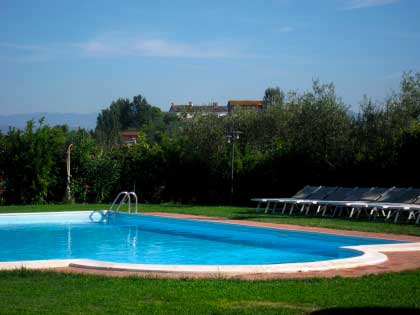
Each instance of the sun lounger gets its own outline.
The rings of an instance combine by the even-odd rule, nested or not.
[[[352,205],[352,209],[350,215],[351,219],[355,214],[357,218],[363,213],[371,219],[375,219],[379,217],[382,217],[388,220],[395,214],[394,222],[397,222],[401,213],[408,213],[408,220],[416,219],[417,214],[420,210],[420,204],[416,205],[411,203],[417,201],[420,194],[420,189],[404,188],[400,188],[392,187],[383,193],[373,201],[367,200],[366,204]]]
[[[266,214],[270,210],[270,206],[273,204],[274,206],[272,211],[275,211],[275,209],[279,203],[288,203],[286,202],[292,203],[297,201],[298,200],[308,198],[309,196],[317,191],[323,187],[321,186],[305,186],[293,196],[290,198],[255,198],[250,200],[257,202],[258,202],[257,209],[256,207],[256,212],[259,212],[262,204],[266,204],[265,211]]]
[[[386,189],[374,187],[368,188],[360,187],[356,187],[347,195],[341,200],[335,203],[334,204],[334,210],[331,216],[335,216],[337,212],[340,217],[345,209],[347,214],[349,217],[354,209],[359,209],[367,208],[369,201],[378,198],[382,192],[386,190]],[[323,216],[327,215],[326,210],[323,211]]]
[[[368,188],[361,188],[357,187],[353,188],[316,186],[306,186],[290,198],[260,198],[251,200],[258,202],[257,213],[260,209],[262,204],[266,204],[265,213],[270,211],[275,212],[279,204],[283,204],[282,210],[282,214],[288,213],[290,216],[297,210],[301,213],[308,215],[310,211],[316,209],[315,214],[320,214],[332,217],[343,214],[343,210],[347,211],[349,218],[364,216],[375,219],[381,217],[390,220],[393,216],[395,224],[402,215],[409,220],[414,220],[418,225],[420,222],[420,189],[406,188],[380,188],[376,187]],[[289,209],[286,208],[290,205]]]
[[[375,202],[370,205],[371,208],[369,216],[371,218],[375,218],[381,215],[384,217],[386,216],[386,213],[384,206],[400,203],[403,197],[406,193],[412,189],[413,188],[399,188],[393,187],[381,195],[381,197],[376,200],[375,201]]]
[[[339,187],[334,187],[322,186],[321,188],[317,190],[306,198],[304,199],[300,199],[293,202],[290,202],[291,206],[289,211],[289,215],[292,215],[297,205],[301,205],[300,209],[300,213],[304,212],[305,206],[314,204],[314,202],[328,198],[328,196],[335,192],[338,188]],[[284,203],[282,214],[286,211],[287,203]]]
[[[312,205],[316,205],[317,207],[315,214],[319,214],[322,213],[322,216],[329,216],[333,217],[342,214],[343,209],[351,209],[348,214],[352,217],[355,213],[360,214],[363,210],[368,208],[368,201],[379,198],[383,192],[388,190],[384,188],[362,188],[356,187],[354,188],[339,188],[328,196],[327,196],[326,200],[317,200],[312,201]],[[310,210],[310,206],[308,202],[306,214],[308,214]]]
[[[391,200],[386,200],[389,202],[381,202],[373,205],[371,212],[371,216],[376,217],[381,214],[388,221],[393,215],[395,216],[394,221],[396,223],[401,213],[408,213],[408,220],[415,220],[420,210],[420,189],[409,188],[404,190],[401,194],[395,197]]]
[[[300,212],[304,212],[306,206],[305,214],[308,215],[313,206],[316,206],[315,214],[323,213],[324,216],[329,208],[337,208],[338,205],[342,205],[344,199],[350,194],[354,192],[357,188],[349,188],[341,187],[332,191],[322,199],[314,200],[306,200],[297,203],[303,205]]]
[[[361,213],[365,213],[367,217],[369,215],[368,211],[370,206],[372,202],[376,202],[385,194],[389,191],[395,188],[396,187],[388,188],[383,188],[373,187],[361,195],[359,200],[355,200],[355,202],[349,202],[348,205],[351,209],[349,216],[349,218],[353,218],[355,214],[357,216],[355,217],[360,217]]]

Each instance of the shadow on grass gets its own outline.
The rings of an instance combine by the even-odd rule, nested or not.
[[[233,212],[231,216],[229,217],[230,219],[241,220],[250,220],[260,218],[268,217],[268,215],[264,214],[258,214],[254,212],[248,211],[244,211],[240,212]]]
[[[396,308],[388,307],[357,307],[353,308],[332,308],[314,311],[309,314],[314,315],[337,315],[335,314],[344,315],[392,315],[400,314],[403,315],[420,315],[420,309],[408,308],[402,308],[394,307]]]
[[[190,208],[195,206],[191,205],[181,204],[175,203],[162,203],[158,205],[164,208],[166,207],[173,208]]]
[[[271,213],[265,214],[264,212],[256,213],[255,210],[249,210],[247,211],[233,212],[231,216],[230,217],[231,219],[244,220],[250,220],[260,218],[291,218],[289,217],[298,218],[309,218],[308,216],[304,216],[296,215],[293,216],[283,215],[279,213],[273,214],[269,214]]]
[[[230,219],[243,220],[251,220],[261,218],[271,218],[288,219],[292,218],[298,221],[300,219],[306,220],[310,219],[322,221],[327,220],[334,222],[348,222],[357,223],[368,222],[371,224],[377,224],[381,225],[382,224],[395,225],[389,222],[385,222],[382,220],[370,220],[367,218],[350,219],[345,217],[326,217],[306,215],[290,215],[278,213],[273,214],[269,213],[265,214],[264,212],[256,213],[255,210],[251,210],[247,211],[235,212],[230,216]]]

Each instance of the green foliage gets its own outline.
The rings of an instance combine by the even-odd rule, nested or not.
[[[416,122],[418,123],[420,119],[420,72],[413,74],[412,71],[404,74],[402,79],[401,86],[401,91],[399,96],[401,111],[407,113],[407,120],[411,120],[412,123]]]
[[[64,166],[60,163],[64,158],[65,128],[59,126],[53,127],[43,125],[42,118],[36,128],[33,121],[28,122],[25,130],[10,129],[7,135],[3,138],[2,143],[0,165],[4,176],[8,202],[21,203],[43,203],[54,196],[57,186],[62,187],[63,179],[65,175]]]
[[[316,167],[335,169],[340,166],[351,151],[348,141],[351,128],[351,121],[345,105],[335,94],[334,86],[332,84],[326,85],[322,85],[316,80],[313,85],[313,90],[300,96],[291,97],[291,99],[286,105],[285,111],[288,112],[288,116],[286,130],[286,139],[288,144],[295,155],[303,158],[312,164]]]
[[[142,200],[153,201],[161,200],[160,194],[163,188],[163,169],[162,167],[164,163],[161,146],[154,144],[150,144],[146,138],[145,134],[141,133],[138,138],[136,145],[129,147],[125,146],[118,152],[116,157],[121,165],[121,169],[118,184],[119,190],[124,190],[135,191]]]
[[[221,204],[229,201],[232,145],[226,137],[233,129],[241,132],[239,139],[235,139],[234,176],[235,204],[246,204],[253,196],[288,196],[305,185],[364,186],[419,186],[415,171],[420,150],[420,73],[405,73],[402,79],[400,90],[391,94],[382,104],[365,97],[360,104],[360,112],[356,115],[349,112],[348,107],[336,94],[334,85],[314,81],[311,90],[301,93],[290,91],[287,95],[278,88],[269,88],[265,91],[263,112],[239,111],[227,116],[197,115],[191,119],[180,119],[169,113],[165,114],[149,104],[143,96],[135,96],[132,101],[120,98],[100,113],[94,135],[83,130],[69,131],[64,127],[35,126],[30,121],[25,131],[12,129],[5,135],[0,134],[0,175],[4,180],[6,203],[38,203],[62,200],[66,182],[65,169],[65,152],[68,145],[73,144],[71,168],[72,177],[71,186],[76,201],[85,202],[95,201],[108,202],[119,190],[135,190],[143,202],[170,201],[188,203],[204,203]],[[141,132],[136,145],[127,146],[120,143],[120,131],[134,129]]]
[[[90,199],[91,193],[91,183],[88,183],[87,175],[89,172],[89,168],[90,162],[94,155],[96,148],[96,144],[88,132],[81,130],[73,131],[68,135],[67,144],[73,144],[73,149],[71,153],[71,190],[73,195],[77,201],[85,202]]]
[[[72,178],[71,185],[73,194],[76,200],[84,202],[88,201],[92,202],[95,201],[100,202],[110,200],[115,192],[117,182],[120,176],[120,165],[114,156],[114,151],[105,151],[102,147],[98,146],[90,134],[83,130],[78,130],[70,133],[68,137],[68,141],[73,144],[71,168]]]
[[[88,164],[87,181],[88,182],[92,183],[92,188],[96,195],[95,201],[100,202],[108,201],[112,199],[115,192],[115,187],[118,180],[120,176],[120,170],[119,161],[113,158],[112,154],[106,153],[102,150],[98,150],[92,158]]]
[[[264,94],[263,101],[263,107],[266,109],[272,107],[279,107],[283,106],[285,98],[285,93],[278,87],[273,88],[271,87],[266,89]]]
[[[97,119],[97,125],[95,130],[95,134],[100,144],[104,145],[106,148],[110,148],[120,142],[120,131],[127,130],[135,130],[144,129],[149,131],[152,138],[158,137],[160,132],[164,130],[165,122],[164,115],[159,108],[150,105],[144,97],[140,95],[134,97],[132,101],[128,99],[119,99],[112,102],[109,108],[102,110]]]
[[[129,99],[119,99],[112,102],[109,108],[103,110],[98,116],[97,121],[97,125],[95,131],[98,141],[107,147],[111,147],[119,141],[119,132],[125,127],[128,129],[131,125],[132,112],[132,108]]]

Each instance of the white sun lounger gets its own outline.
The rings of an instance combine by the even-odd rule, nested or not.
[[[349,188],[341,187],[332,191],[322,199],[314,200],[305,200],[297,203],[302,204],[301,213],[305,212],[306,215],[308,215],[312,209],[316,206],[315,216],[316,215],[322,212],[323,216],[326,216],[326,211],[330,208],[334,208],[333,214],[335,214],[337,207],[344,205],[345,200],[348,195],[356,193],[354,192],[359,189],[358,187],[354,188]]]
[[[274,212],[278,204],[281,203],[287,204],[290,203],[295,203],[299,200],[301,200],[306,198],[315,192],[322,188],[322,186],[305,186],[292,197],[290,198],[256,198],[250,199],[253,201],[258,203],[256,210],[256,212],[259,212],[263,204],[266,204],[265,211],[265,213],[268,213],[272,204],[274,205],[272,211]]]
[[[373,187],[365,193],[360,196],[359,200],[355,200],[350,206],[351,209],[349,214],[349,218],[358,217],[363,213],[367,216],[369,216],[369,210],[371,206],[374,202],[378,202],[384,195],[396,187],[388,188],[383,188]]]
[[[378,216],[383,216],[387,221],[394,215],[394,221],[396,224],[401,213],[408,212],[408,220],[414,219],[418,223],[419,220],[418,215],[420,207],[420,189],[408,188],[400,195],[392,200],[392,202],[383,202],[376,204],[372,205],[371,215],[375,218]]]
[[[407,220],[414,220],[416,224],[420,224],[420,189],[406,188],[379,188],[375,187],[369,188],[342,188],[318,186],[306,186],[291,198],[256,198],[251,200],[258,202],[256,211],[259,212],[262,204],[266,204],[264,213],[275,212],[279,204],[283,204],[281,213],[285,215],[286,211],[290,216],[296,210],[308,215],[311,209],[316,209],[315,215],[322,213],[322,216],[332,216],[341,215],[344,208],[347,211],[349,218],[358,217],[363,214],[370,218],[384,217],[386,221],[394,217],[395,224],[402,215],[407,215]],[[286,209],[289,204],[291,209]]]
[[[380,194],[387,189],[379,189],[374,187],[370,188],[361,188],[357,187],[353,188],[345,188],[341,187],[331,193],[323,199],[315,200],[309,200],[299,201],[298,204],[302,204],[301,213],[306,206],[305,214],[308,215],[313,206],[316,206],[315,216],[321,213],[323,217],[327,216],[334,217],[338,213],[340,217],[343,209],[351,209],[348,215],[352,216],[356,212],[363,211],[362,209],[368,208],[368,204],[366,200],[369,200],[379,198]],[[329,209],[331,213],[328,214]]]

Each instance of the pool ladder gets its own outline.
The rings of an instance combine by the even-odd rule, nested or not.
[[[128,202],[128,213],[131,213],[131,206],[132,200],[131,202],[131,197],[133,197],[135,205],[135,213],[139,212],[138,211],[138,200],[137,196],[135,192],[131,192],[123,191],[124,192],[120,192],[114,200],[110,207],[109,206],[108,212],[115,212],[113,213],[119,212],[120,206]],[[116,207],[115,209],[114,211],[114,207]]]

